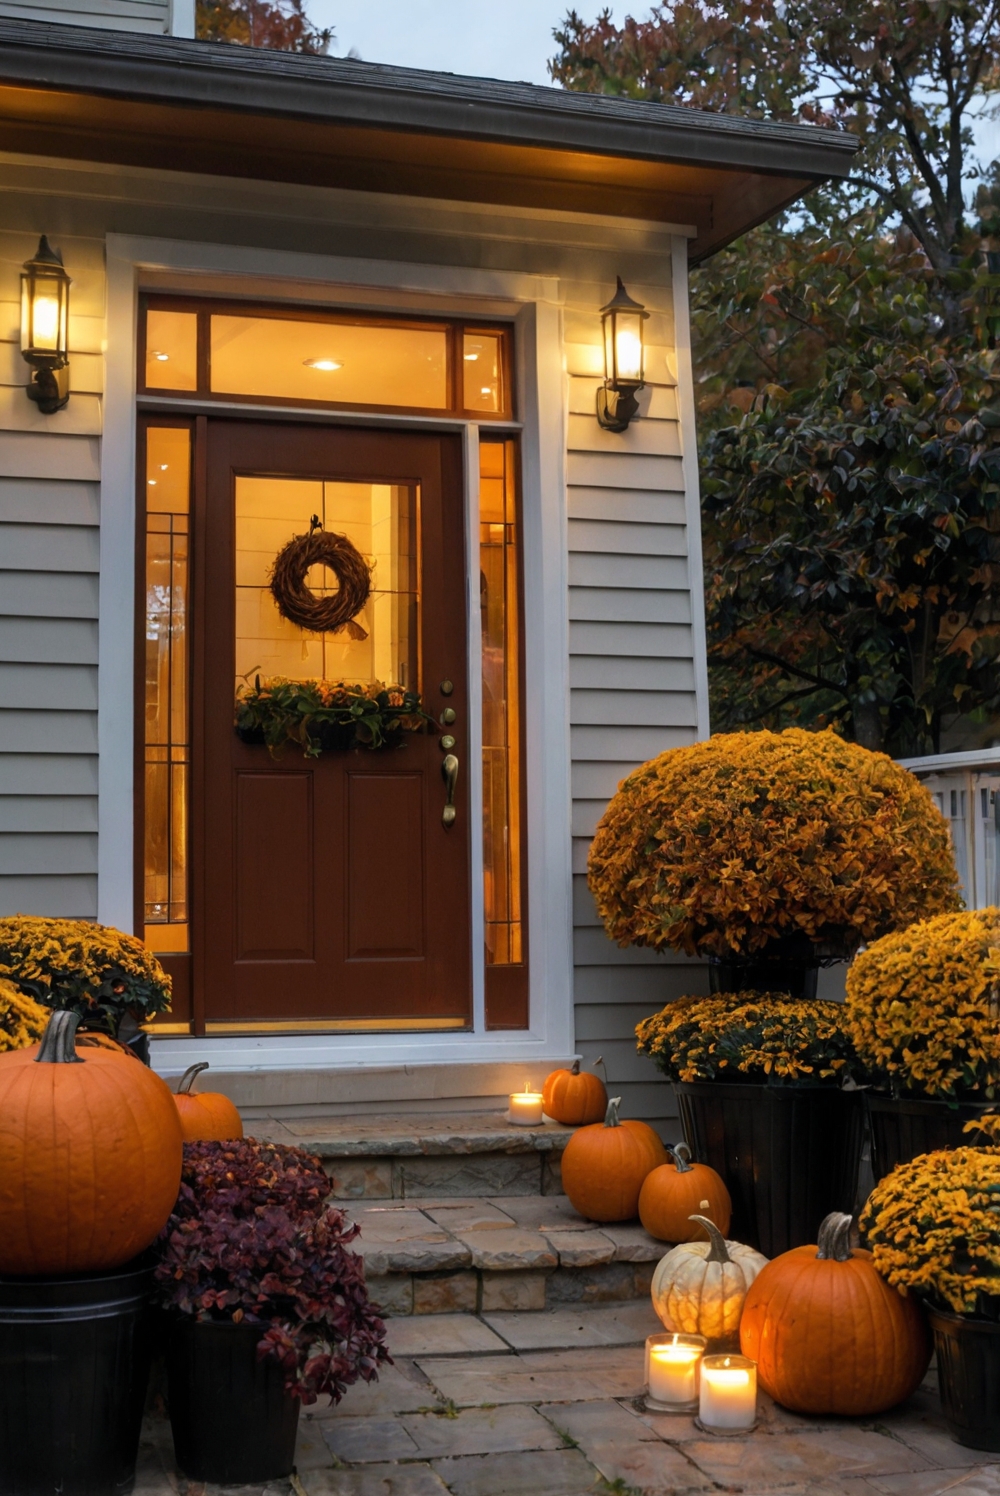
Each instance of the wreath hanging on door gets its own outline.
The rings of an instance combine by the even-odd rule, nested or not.
[[[325,531],[317,515],[312,515],[309,533],[293,537],[277,555],[271,571],[270,588],[280,615],[310,632],[339,632],[345,628],[351,638],[359,641],[368,637],[367,630],[354,620],[367,603],[371,588],[371,573],[368,564],[347,536]],[[319,596],[306,585],[305,579],[311,566],[323,564],[337,576],[339,590],[330,596]]]

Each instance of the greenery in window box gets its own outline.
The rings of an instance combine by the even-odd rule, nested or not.
[[[139,1021],[170,1008],[171,981],[156,958],[138,938],[109,927],[83,920],[53,919],[18,915],[0,919],[0,978],[7,978],[21,991],[48,1008],[70,1009],[79,1013],[86,1027],[107,1031],[116,1036],[123,1018],[129,1013]]]
[[[377,1379],[378,1367],[390,1359],[384,1343],[385,1327],[367,1293],[362,1257],[346,1249],[360,1228],[347,1225],[342,1211],[326,1203],[331,1185],[318,1159],[297,1148],[249,1140],[234,1141],[186,1143],[181,1186],[177,1203],[160,1240],[155,1295],[163,1310],[201,1320],[260,1325],[259,1359],[272,1358],[284,1367],[286,1389],[309,1405],[326,1392],[337,1403],[352,1382]]]
[[[273,757],[288,742],[301,748],[305,757],[318,757],[324,749],[363,747],[371,749],[397,745],[403,733],[418,731],[433,720],[421,708],[419,693],[379,682],[367,684],[320,680],[291,680],[277,676],[263,679],[257,675],[252,686],[247,683],[237,689],[235,731],[245,742],[266,744]]]
[[[679,949],[693,956],[744,957],[790,937],[807,940],[837,956],[851,954],[860,944],[920,919],[961,906],[947,823],[924,786],[891,759],[842,740],[834,732],[790,729],[718,735],[694,745],[667,751],[634,771],[622,782],[599,823],[589,856],[589,883],[609,935],[620,944]]]
[[[872,1252],[875,1268],[892,1284],[903,1291],[911,1289],[933,1302],[960,1314],[1000,1319],[1000,1146],[963,1147],[924,1154],[898,1166],[875,1186],[858,1222]],[[996,1140],[1000,1131],[1000,1116],[985,1117],[967,1125],[965,1131],[984,1131]]]
[[[1000,1095],[1000,908],[941,915],[879,939],[857,956],[848,973],[845,1019],[862,1060],[895,1093],[947,1100],[975,1096],[990,1100]]]
[[[858,1060],[844,1024],[843,1004],[831,1001],[794,999],[781,993],[733,993],[705,998],[693,997],[671,1002],[660,1012],[642,1021],[636,1028],[639,1052],[650,1056],[661,1070],[674,1082],[721,1081],[752,1081],[786,1085],[824,1083],[837,1086],[860,1073]]]

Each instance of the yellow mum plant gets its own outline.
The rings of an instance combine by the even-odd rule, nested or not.
[[[922,917],[961,907],[947,825],[924,786],[886,756],[846,742],[832,732],[783,731],[719,735],[689,747],[670,750],[634,771],[619,787],[597,829],[589,857],[589,883],[608,932],[619,944],[678,949],[693,955],[748,955],[781,940],[809,941],[840,954]]]
[[[869,1069],[883,1074],[895,1091],[951,1099],[971,1092],[990,1098],[1000,1093],[1000,910],[993,908],[938,916],[879,939],[856,957],[847,975],[847,1021],[857,1050]]]
[[[843,1004],[831,1001],[794,999],[781,993],[737,993],[701,998],[686,998],[675,1001],[636,1026],[638,1052],[651,1056],[659,1068],[673,1081],[729,1080],[752,1079],[786,1084],[828,1082],[838,1085],[857,1070],[856,1056],[843,1024]]]
[[[51,1011],[24,994],[10,981],[0,977],[0,1052],[24,1048],[41,1039]]]
[[[156,958],[139,939],[110,927],[86,921],[17,916],[0,919],[0,978],[6,978],[22,992],[50,1008],[72,1008],[94,1027],[108,1028],[114,1035],[123,1016],[130,1011],[139,1019],[170,1007],[171,982]]]
[[[860,1217],[860,1228],[872,1253],[876,1269],[893,1285],[925,1295],[961,1314],[982,1313],[980,1295],[997,1296],[1000,1288],[1000,1147],[964,1147],[921,1155],[910,1162],[899,1165],[875,1187]]]

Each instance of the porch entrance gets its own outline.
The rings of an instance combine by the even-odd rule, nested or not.
[[[194,504],[191,943],[194,982],[207,1032],[254,1027],[463,1027],[471,1023],[466,573],[461,448],[456,437],[210,419],[206,424],[203,498]],[[401,747],[332,749],[313,759],[289,744],[275,758],[262,743],[241,741],[233,729],[234,690],[258,678],[386,683],[418,691],[435,722],[447,711],[444,730],[403,733]],[[346,536],[372,567],[371,595],[350,629],[309,632],[280,615],[267,582],[275,556],[294,536],[308,532],[314,515],[325,530]],[[445,730],[455,741],[454,819],[444,815],[450,791],[442,772]],[[319,565],[306,578],[315,595],[335,592],[337,579]]]

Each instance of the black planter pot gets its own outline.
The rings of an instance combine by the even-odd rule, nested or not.
[[[815,1242],[820,1221],[832,1211],[853,1212],[863,1136],[864,1112],[861,1092],[821,1086],[791,1087],[710,1081],[674,1084],[686,1141],[695,1159],[712,1167],[723,1177],[733,1201],[732,1237],[756,1248],[770,1258],[799,1245]]]
[[[956,1314],[929,1306],[928,1312],[935,1345],[942,1409],[952,1437],[959,1443],[975,1449],[1000,1452],[1000,1323]]]
[[[169,1411],[177,1465],[191,1479],[226,1484],[253,1485],[288,1476],[293,1468],[300,1402],[284,1390],[284,1370],[274,1359],[257,1360],[256,1349],[265,1328],[259,1325],[199,1322],[187,1316],[166,1316],[165,1335]]]
[[[154,1265],[140,1260],[112,1272],[59,1278],[0,1278],[0,1496],[124,1496],[134,1486],[136,1457],[150,1364],[151,1342],[149,1301]]]
[[[752,992],[786,993],[799,1000],[816,1000],[820,959],[787,955],[770,955],[766,951],[755,957],[709,957],[709,980],[711,993]]]
[[[984,1113],[996,1110],[998,1103],[986,1101],[950,1103],[931,1099],[897,1098],[866,1091],[866,1102],[871,1138],[871,1163],[875,1182],[879,1181],[900,1163],[908,1162],[923,1153],[968,1145],[975,1141],[975,1134],[963,1134],[964,1124],[977,1119]]]

